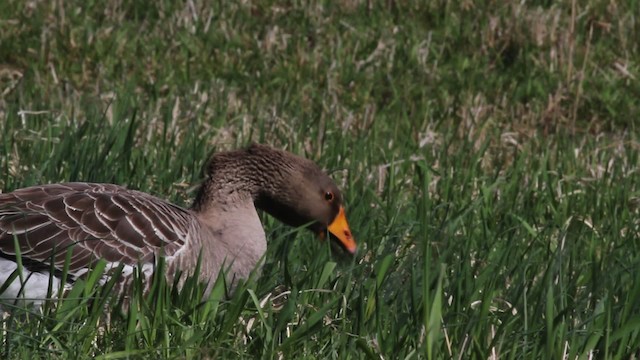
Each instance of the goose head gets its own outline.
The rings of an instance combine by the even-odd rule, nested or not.
[[[212,201],[218,201],[226,197],[220,194],[249,194],[256,208],[263,210],[285,224],[295,227],[305,227],[324,239],[328,232],[332,235],[331,239],[349,254],[355,254],[357,246],[349,227],[345,213],[342,194],[332,179],[312,161],[285,151],[254,143],[247,148],[242,150],[216,154],[209,163],[207,170],[210,185],[204,187],[207,193],[216,193]],[[202,202],[206,202],[206,196],[202,196]],[[194,208],[198,209],[198,204],[194,204]],[[211,187],[219,189],[214,192]]]

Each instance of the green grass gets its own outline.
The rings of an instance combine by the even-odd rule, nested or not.
[[[270,246],[262,274],[227,298],[221,286],[204,303],[197,294],[201,286],[191,280],[180,293],[159,282],[151,298],[137,297],[127,313],[104,309],[109,289],[81,282],[60,305],[0,319],[0,358],[359,358],[510,359],[514,358],[625,359],[640,357],[640,178],[638,174],[640,119],[640,33],[637,1],[513,2],[384,1],[208,3],[199,1],[110,2],[82,1],[48,2],[5,0],[0,3],[0,184],[2,192],[39,183],[81,180],[121,184],[188,205],[208,154],[259,141],[309,157],[327,168],[344,192],[350,224],[361,251],[353,261],[333,258],[328,247],[308,232],[290,229],[263,215]]]

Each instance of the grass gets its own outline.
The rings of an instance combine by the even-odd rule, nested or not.
[[[137,297],[127,313],[103,307],[109,291],[90,282],[76,284],[72,295],[55,306],[2,319],[0,358],[7,358],[386,358],[511,358],[624,359],[640,357],[640,283],[635,279],[640,260],[639,104],[640,50],[637,1],[536,2],[358,2],[233,2],[169,1],[51,2],[7,0],[0,3],[0,189],[6,191],[33,184],[76,180],[118,183],[188,205],[208,154],[259,140],[306,156],[326,167],[343,190],[352,229],[361,249],[352,262],[332,257],[328,247],[304,231],[292,230],[263,215],[270,246],[262,273],[228,298],[220,286],[204,303],[197,295],[200,285],[192,281],[180,292],[156,283],[153,298]]]

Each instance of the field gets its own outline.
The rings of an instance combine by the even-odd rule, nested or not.
[[[140,296],[125,314],[115,304],[104,311],[110,289],[96,286],[93,278],[78,283],[69,298],[50,302],[43,310],[23,309],[0,319],[0,359],[166,358],[387,359],[637,359],[640,355],[640,158],[640,4],[637,0],[537,1],[221,1],[76,1],[2,0],[0,10],[0,192],[34,184],[70,181],[109,182],[148,192],[188,207],[202,176],[202,168],[211,153],[245,146],[252,141],[269,144],[313,159],[329,172],[344,192],[348,219],[360,249],[353,260],[332,255],[329,247],[306,230],[288,228],[267,215],[261,216],[270,245],[262,273],[228,297],[219,286],[204,303],[197,295],[202,285],[190,281],[180,293],[160,281],[149,298]]]

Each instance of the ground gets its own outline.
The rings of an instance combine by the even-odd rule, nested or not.
[[[117,183],[188,205],[209,153],[244,146],[252,141],[270,144],[313,159],[327,169],[343,190],[351,228],[361,249],[353,260],[339,259],[311,234],[287,228],[265,215],[263,219],[270,245],[263,274],[227,299],[218,287],[209,300],[201,304],[195,283],[178,295],[158,284],[153,300],[141,298],[125,315],[116,310],[105,321],[105,292],[89,279],[59,305],[2,320],[0,358],[106,358],[482,358],[637,358],[640,345],[640,284],[635,273],[640,263],[640,178],[638,174],[640,107],[640,21],[637,1],[355,1],[179,1],[129,2],[3,0],[0,7],[0,188],[4,192],[32,184],[78,180]]]

